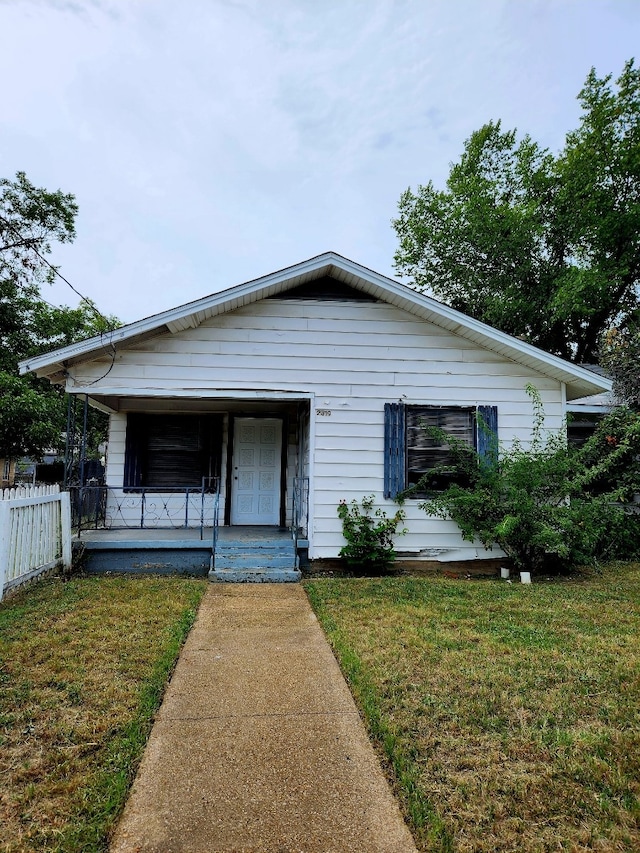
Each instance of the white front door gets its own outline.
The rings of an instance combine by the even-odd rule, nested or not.
[[[278,525],[280,520],[280,491],[282,435],[282,421],[278,419],[246,418],[237,418],[234,423],[231,517],[231,525]]]

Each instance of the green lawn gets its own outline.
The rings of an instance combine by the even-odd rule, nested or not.
[[[628,851],[640,849],[640,640],[640,564],[608,567],[601,576],[523,586],[496,581],[400,578],[311,580],[305,585],[382,753],[421,850],[437,851]],[[108,834],[123,804],[165,684],[206,585],[194,579],[95,577],[41,582],[0,605],[0,852],[49,851],[75,853],[105,850]]]
[[[165,686],[205,588],[204,581],[174,578],[92,577],[64,581],[57,579],[40,582],[0,604],[0,853],[39,851],[85,853],[106,850],[108,834],[122,808]]]
[[[495,580],[454,580],[445,578],[315,579],[304,584],[349,682],[389,772],[421,851],[640,851],[640,564],[608,566],[601,575],[524,585]]]

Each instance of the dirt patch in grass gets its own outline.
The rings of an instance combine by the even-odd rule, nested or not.
[[[205,587],[203,581],[175,578],[92,577],[64,581],[55,578],[38,584],[0,604],[0,852],[9,853],[28,851],[105,851],[108,835],[121,810],[167,680],[193,619]]]
[[[609,566],[600,576],[526,586],[495,581],[457,581],[441,577],[314,580],[305,585],[384,759],[421,851],[636,851],[640,847],[640,564]]]

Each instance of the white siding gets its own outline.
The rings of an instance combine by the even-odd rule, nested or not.
[[[73,378],[79,387],[97,380],[101,392],[137,397],[160,392],[191,392],[196,399],[232,397],[235,391],[277,392],[316,396],[311,410],[315,439],[311,452],[312,557],[334,557],[344,543],[336,510],[338,502],[371,494],[392,513],[396,505],[382,499],[383,475],[384,402],[402,400],[408,404],[498,405],[499,439],[505,443],[516,437],[525,443],[530,437],[533,407],[525,389],[529,382],[540,391],[549,430],[562,428],[563,402],[560,384],[384,303],[266,300],[210,320],[199,327],[161,336],[120,352],[106,377],[104,360],[79,367]],[[398,550],[427,555],[439,553],[444,560],[496,555],[463,543],[455,524],[427,517],[417,506],[418,500],[406,505],[410,533],[398,540]],[[112,416],[108,469],[108,482],[123,482],[125,416]],[[296,466],[294,455],[299,437],[290,429],[290,477]],[[331,412],[329,416],[316,415],[317,409]]]

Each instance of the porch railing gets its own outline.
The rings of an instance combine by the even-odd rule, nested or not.
[[[204,478],[200,487],[167,487],[161,489],[141,486],[131,490],[105,485],[90,485],[70,487],[72,527],[79,537],[82,531],[105,529],[180,529],[200,527],[200,538],[204,539],[204,528],[213,526],[219,497],[219,478]]]
[[[308,511],[309,489],[309,477],[295,477],[293,484],[292,528],[292,537],[294,541],[294,551],[297,561],[297,552],[298,542],[300,538],[306,538],[308,535]]]
[[[216,548],[218,539],[219,523],[220,493],[217,489],[214,497],[212,535],[212,546],[211,569],[214,568]]]

